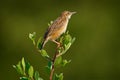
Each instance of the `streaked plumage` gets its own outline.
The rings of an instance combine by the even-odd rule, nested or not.
[[[42,49],[48,40],[52,41],[58,44],[60,43],[56,41],[55,40],[60,37],[60,35],[64,33],[66,31],[69,20],[72,14],[77,13],[75,12],[65,11],[61,13],[63,14],[59,15],[61,16],[57,18],[49,27],[44,35],[44,38],[41,49]]]

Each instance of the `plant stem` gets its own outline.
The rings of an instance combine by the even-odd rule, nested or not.
[[[52,80],[54,71],[54,65],[53,63],[52,68],[50,75],[50,80]]]
[[[56,51],[53,57],[52,62],[52,69],[50,73],[50,80],[52,80],[54,72],[54,64],[58,54],[59,53],[57,49],[60,47],[58,46],[57,45]]]

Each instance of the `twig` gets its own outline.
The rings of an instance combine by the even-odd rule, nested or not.
[[[50,73],[50,80],[52,80],[54,72],[54,64],[58,54],[59,54],[59,53],[57,49],[60,47],[58,46],[57,46],[56,51],[53,57],[52,64],[52,69]]]

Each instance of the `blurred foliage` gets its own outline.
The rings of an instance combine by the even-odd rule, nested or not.
[[[120,73],[120,39],[120,25],[119,21],[120,17],[120,5],[120,1],[118,0],[63,0],[1,0],[0,3],[0,56],[0,60],[2,64],[0,66],[0,76],[1,80],[18,80],[18,74],[16,74],[11,65],[18,62],[22,56],[29,60],[36,70],[41,71],[41,75],[39,76],[49,77],[44,74],[44,69],[40,66],[45,66],[46,63],[42,57],[40,57],[40,54],[37,54],[36,50],[33,50],[33,45],[31,45],[31,41],[26,37],[28,37],[28,33],[35,31],[37,34],[38,32],[37,37],[42,36],[45,31],[47,27],[46,23],[56,19],[62,11],[66,10],[75,11],[78,13],[73,17],[71,19],[68,26],[68,30],[72,33],[70,34],[77,37],[75,38],[77,38],[75,43],[64,57],[68,59],[72,59],[72,63],[70,63],[71,66],[66,67],[64,71],[63,72],[65,76],[64,79],[67,80],[116,80],[120,79],[119,75]],[[46,44],[46,49],[47,49],[53,53],[52,50],[55,46],[52,44],[55,44],[50,42]],[[58,71],[61,72],[62,70]]]
[[[25,61],[23,57],[22,60],[18,62],[18,64],[17,65],[13,65],[13,66],[19,74],[21,74],[22,77],[20,77],[20,80],[44,80],[39,76],[39,72],[38,71],[34,71],[33,65],[32,67],[29,62]]]

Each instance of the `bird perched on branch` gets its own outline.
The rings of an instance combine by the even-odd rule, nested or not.
[[[65,11],[61,13],[60,17],[57,18],[49,27],[44,35],[44,39],[42,43],[40,51],[41,50],[41,48],[42,50],[45,45],[47,41],[48,43],[48,40],[52,41],[58,45],[59,47],[60,43],[55,40],[58,39],[64,32],[65,34],[65,30],[66,31],[69,20],[73,14],[77,13],[75,12]]]

